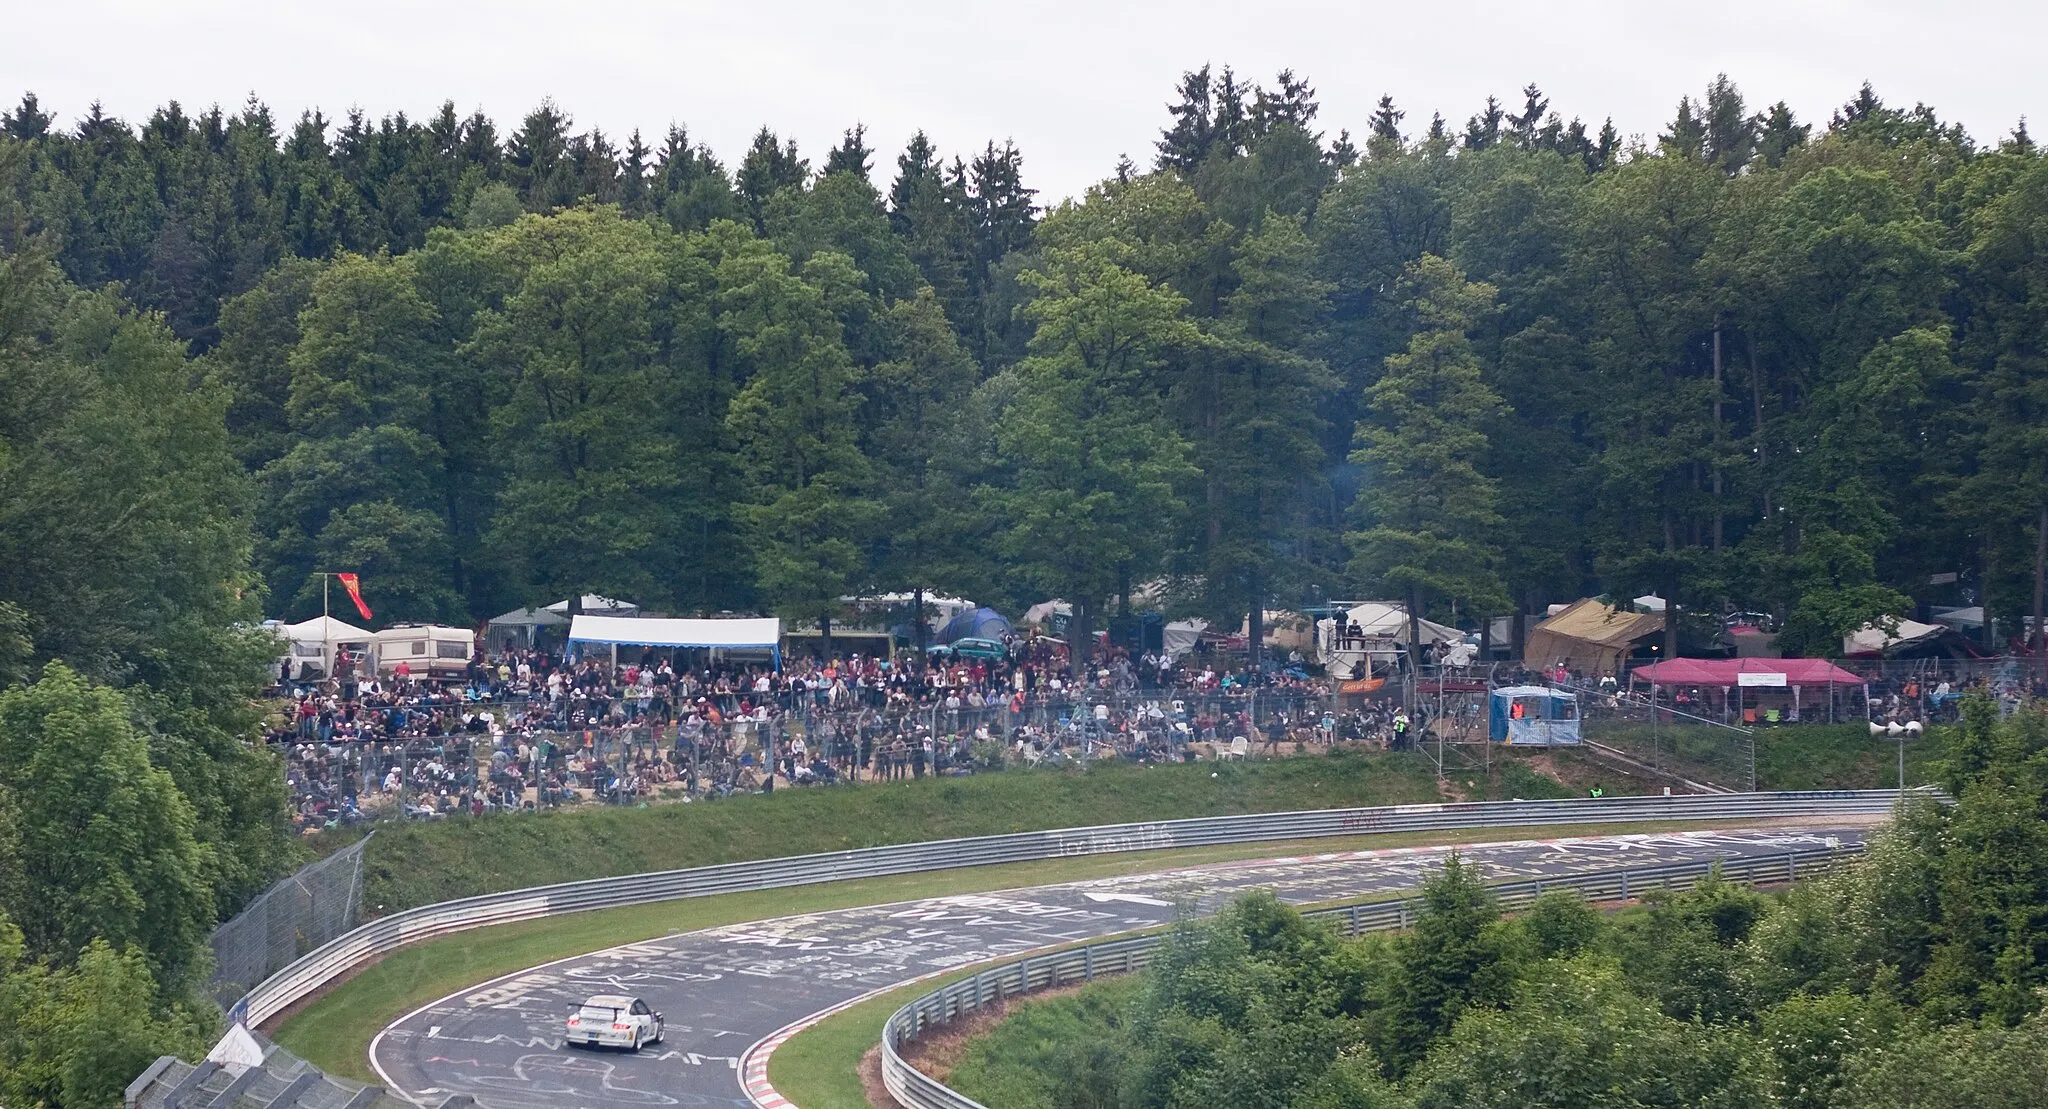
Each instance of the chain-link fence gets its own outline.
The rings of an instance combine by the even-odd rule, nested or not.
[[[216,964],[212,984],[215,999],[225,1008],[234,1004],[248,989],[301,956],[355,927],[361,914],[362,862],[367,837],[292,874],[252,901],[241,913],[217,927],[210,940]]]

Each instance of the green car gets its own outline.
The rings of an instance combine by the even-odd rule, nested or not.
[[[1000,661],[1007,659],[1007,650],[1001,642],[993,639],[968,637],[957,640],[950,644],[932,646],[928,652],[934,659],[961,658]]]

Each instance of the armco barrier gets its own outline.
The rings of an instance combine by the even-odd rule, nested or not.
[[[1897,803],[1896,791],[1835,791],[1435,804],[1244,815],[1054,830],[898,845],[590,880],[478,896],[401,911],[367,923],[314,950],[260,983],[234,1006],[233,1014],[254,1028],[344,974],[402,946],[462,930],[578,912],[695,897],[936,870],[1129,851],[1389,833],[1549,825],[1688,820],[1730,821],[1885,814]]]
[[[879,1066],[885,1088],[906,1109],[984,1109],[988,1108],[927,1075],[901,1057],[900,1048],[931,1027],[946,1024],[985,1005],[1062,984],[1143,969],[1166,936],[1155,934],[1107,941],[1011,962],[927,993],[897,1010],[884,1025]],[[1793,881],[1827,871],[1844,857],[1862,853],[1862,844],[1848,844],[1839,848],[1601,872],[1492,886],[1501,907],[1512,909],[1525,906],[1546,890],[1572,889],[1593,900],[1627,899],[1652,888],[1682,888],[1694,885],[1717,866],[1727,880],[1754,883]],[[1419,907],[1418,898],[1309,911],[1304,916],[1333,922],[1348,935],[1407,927]]]

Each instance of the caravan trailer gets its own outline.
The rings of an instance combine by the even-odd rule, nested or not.
[[[380,675],[394,675],[400,663],[406,664],[409,676],[415,679],[430,678],[452,679],[466,676],[474,651],[474,635],[469,629],[438,625],[400,624],[376,633],[377,669]]]

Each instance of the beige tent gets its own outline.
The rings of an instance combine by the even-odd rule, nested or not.
[[[1629,655],[1637,642],[1663,634],[1664,613],[1643,613],[1620,610],[1595,598],[1586,598],[1569,605],[1529,631],[1523,657],[1529,665],[1548,668],[1561,661],[1573,669],[1595,674],[1615,672],[1619,661]]]

